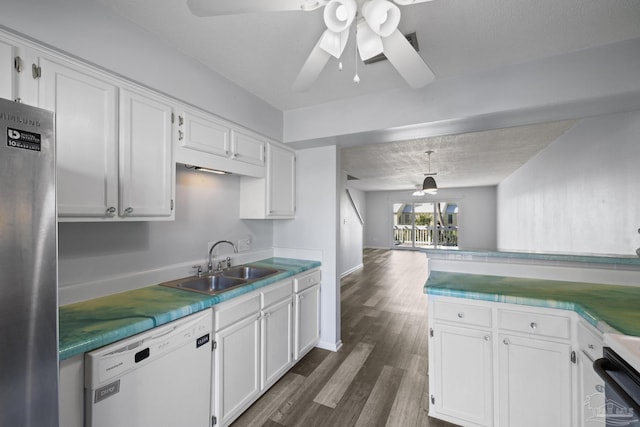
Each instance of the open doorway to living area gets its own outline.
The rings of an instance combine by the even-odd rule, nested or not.
[[[393,246],[399,248],[434,248],[445,247],[449,249],[458,247],[458,239],[459,235],[458,222],[459,207],[457,203],[449,202],[414,202],[410,203],[392,203],[393,215]]]

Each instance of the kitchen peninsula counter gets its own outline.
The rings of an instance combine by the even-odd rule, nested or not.
[[[59,307],[59,359],[64,360],[131,336],[205,309],[222,302],[320,266],[320,262],[285,258],[271,258],[246,264],[252,266],[273,268],[283,271],[279,274],[215,295],[208,295],[156,285],[71,304]]]
[[[424,292],[429,295],[445,296],[477,300],[570,310],[574,311],[602,332],[611,332],[610,328],[627,335],[640,336],[640,287],[537,279],[436,271],[432,271],[424,287]]]

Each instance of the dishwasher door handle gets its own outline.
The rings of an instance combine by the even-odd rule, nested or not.
[[[593,362],[593,367],[595,371],[605,382],[605,388],[610,387],[635,413],[640,415],[640,403],[636,402],[633,397],[628,394],[624,389],[607,371],[610,370],[615,370],[616,366],[611,360],[604,358],[600,358]]]

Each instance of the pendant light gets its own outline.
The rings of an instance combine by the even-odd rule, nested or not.
[[[425,152],[428,156],[429,172],[425,174],[426,177],[423,182],[422,189],[425,193],[433,195],[437,193],[437,185],[435,180],[433,176],[437,174],[437,172],[433,173],[431,171],[431,154],[433,153],[432,149]]]

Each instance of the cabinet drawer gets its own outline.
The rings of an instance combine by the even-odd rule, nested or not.
[[[433,304],[434,316],[435,319],[462,324],[474,325],[486,327],[491,327],[492,319],[491,308],[471,305],[447,303],[439,301],[435,301]]]
[[[299,277],[294,278],[294,291],[299,292],[312,286],[315,284],[320,283],[321,278],[321,274],[319,268],[303,275],[297,276]]]
[[[261,290],[262,299],[262,303],[261,308],[267,307],[286,298],[290,298],[292,294],[292,280],[288,280],[263,288],[265,290]]]
[[[255,292],[246,297],[242,296],[224,303],[214,306],[214,330],[217,331],[235,323],[253,314],[257,315],[260,309],[260,301],[261,293]]]
[[[560,338],[570,338],[570,321],[569,317],[557,316],[545,314],[524,312],[498,309],[498,327],[504,330]]]
[[[593,332],[581,321],[578,324],[577,332],[578,336],[578,343],[580,350],[584,352],[592,361],[602,357],[603,355],[603,340]]]

